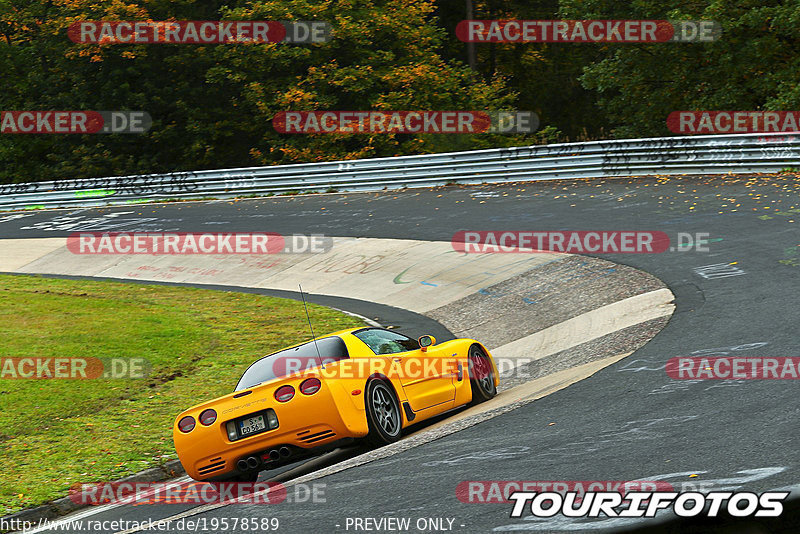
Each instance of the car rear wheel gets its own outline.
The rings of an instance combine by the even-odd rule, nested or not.
[[[366,409],[369,432],[365,441],[374,446],[380,446],[397,441],[401,437],[402,422],[399,404],[392,390],[382,379],[372,379],[367,383],[366,392]]]
[[[478,345],[473,345],[469,351],[469,373],[473,399],[471,404],[476,404],[493,398],[497,392],[494,380],[493,368],[491,362],[485,352]]]

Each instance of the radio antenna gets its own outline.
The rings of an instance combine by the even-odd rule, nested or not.
[[[322,365],[322,360],[320,351],[316,341],[316,338],[314,333],[313,328],[308,311],[307,305],[302,288],[301,284],[297,284],[299,285],[300,292],[308,322],[312,337],[316,350],[318,354],[320,365]]]

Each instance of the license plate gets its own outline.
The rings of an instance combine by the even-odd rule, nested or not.
[[[241,435],[243,436],[258,432],[262,430],[266,429],[266,424],[263,415],[258,415],[244,419],[239,422]]]

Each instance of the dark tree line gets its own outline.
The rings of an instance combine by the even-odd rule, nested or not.
[[[800,93],[797,89],[800,0],[680,0],[667,5],[654,1],[582,0],[462,0],[450,2],[428,0],[171,2],[166,0],[117,2],[77,0],[65,1],[0,0],[0,110],[145,110],[154,120],[147,134],[109,135],[0,135],[0,183],[151,173],[410,154],[604,138],[671,135],[664,122],[670,111],[683,109],[798,110]],[[539,133],[524,135],[325,135],[277,134],[269,121],[278,110],[470,110],[515,109],[536,111],[542,120]],[[713,19],[723,26],[723,35],[714,43],[602,44],[531,44],[477,43],[471,47],[455,38],[454,28],[471,10],[475,19]],[[332,42],[308,45],[265,44],[207,45],[112,45],[74,44],[66,37],[69,23],[79,20],[327,20],[336,32]]]

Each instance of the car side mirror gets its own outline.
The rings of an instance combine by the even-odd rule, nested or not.
[[[429,335],[425,335],[418,338],[418,342],[420,346],[422,351],[425,351],[429,346],[433,346],[436,342],[435,337]]]

